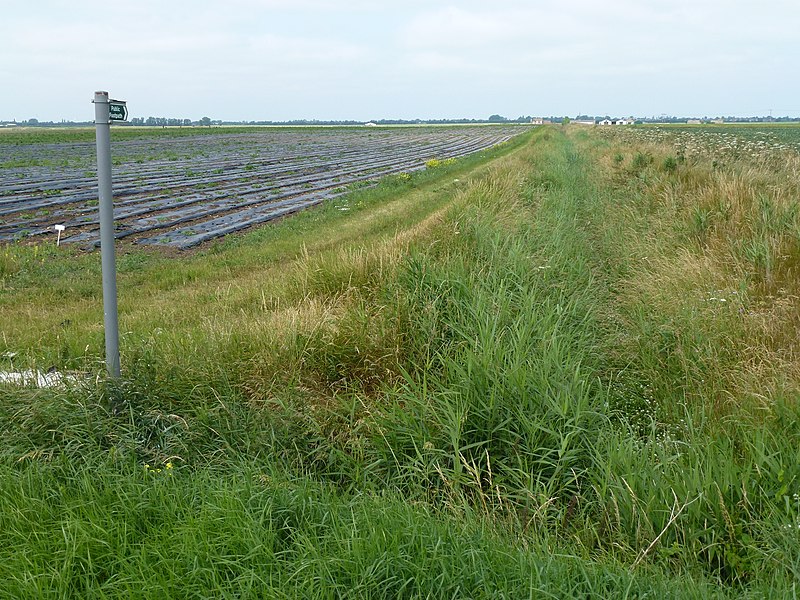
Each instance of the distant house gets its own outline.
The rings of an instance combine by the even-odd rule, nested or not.
[[[627,117],[629,118],[608,119],[604,119],[597,124],[601,125],[629,125],[634,124],[635,121],[633,117]]]
[[[702,124],[702,120],[700,119],[688,119],[687,124]]]
[[[542,118],[531,118],[530,120],[530,124],[539,125],[545,124],[544,123],[544,119]]]
[[[363,124],[365,125],[363,126],[368,127],[375,127],[379,126],[375,123],[373,122],[367,122]]]

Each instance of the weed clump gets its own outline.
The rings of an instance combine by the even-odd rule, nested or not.
[[[668,173],[671,174],[675,173],[677,170],[679,162],[677,158],[673,156],[668,156],[663,160],[662,165],[663,170]]]

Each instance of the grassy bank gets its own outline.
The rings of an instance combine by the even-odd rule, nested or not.
[[[295,597],[754,597],[790,595],[799,573],[797,379],[790,321],[775,323],[793,301],[766,286],[766,267],[741,248],[754,239],[769,239],[769,248],[784,248],[799,231],[789,216],[780,225],[707,227],[701,240],[696,229],[697,194],[716,199],[738,178],[754,182],[735,198],[741,216],[789,178],[758,179],[735,169],[680,162],[666,147],[625,142],[570,128],[545,128],[482,158],[471,159],[350,196],[347,207],[332,205],[186,257],[168,259],[132,250],[119,259],[124,382],[56,390],[4,389],[0,410],[4,444],[0,466],[0,571],[8,597],[217,595]],[[102,342],[98,301],[96,256],[55,254],[51,248],[6,248],[0,306],[5,352],[17,352],[16,363],[98,372]]]

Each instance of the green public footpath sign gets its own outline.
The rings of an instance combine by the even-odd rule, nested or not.
[[[125,102],[111,100],[109,103],[109,119],[112,121],[126,121],[128,114]]]

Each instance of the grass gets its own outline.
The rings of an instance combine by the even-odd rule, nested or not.
[[[411,597],[448,598],[493,598],[603,596],[626,588],[633,596],[654,591],[668,597],[696,597],[704,589],[716,596],[714,589],[688,581],[676,589],[668,587],[663,579],[633,575],[620,566],[599,570],[574,557],[537,556],[473,520],[465,523],[395,499],[375,497],[344,498],[320,486],[239,464],[234,475],[211,472],[149,474],[140,467],[114,465],[112,460],[96,465],[96,473],[63,465],[48,467],[2,495],[6,503],[22,502],[46,492],[48,500],[21,511],[1,534],[5,543],[17,544],[25,525],[43,532],[34,542],[24,541],[30,550],[23,572],[5,568],[19,559],[5,549],[0,552],[4,559],[3,597],[185,597],[218,594],[234,597],[264,596],[283,598],[384,598]]]
[[[4,388],[0,416],[4,446],[0,454],[0,572],[7,597],[229,596],[417,598],[624,597],[788,597],[800,575],[800,465],[792,267],[785,255],[798,230],[791,208],[791,178],[744,162],[723,173],[709,162],[667,161],[674,149],[649,142],[635,147],[579,128],[543,128],[482,157],[440,166],[423,175],[397,176],[324,207],[177,259],[130,249],[119,257],[124,380],[45,390]],[[3,250],[0,307],[4,347],[17,367],[50,365],[99,372],[102,342],[96,282],[97,257],[17,246]],[[732,207],[724,226],[704,213],[721,197]]]

